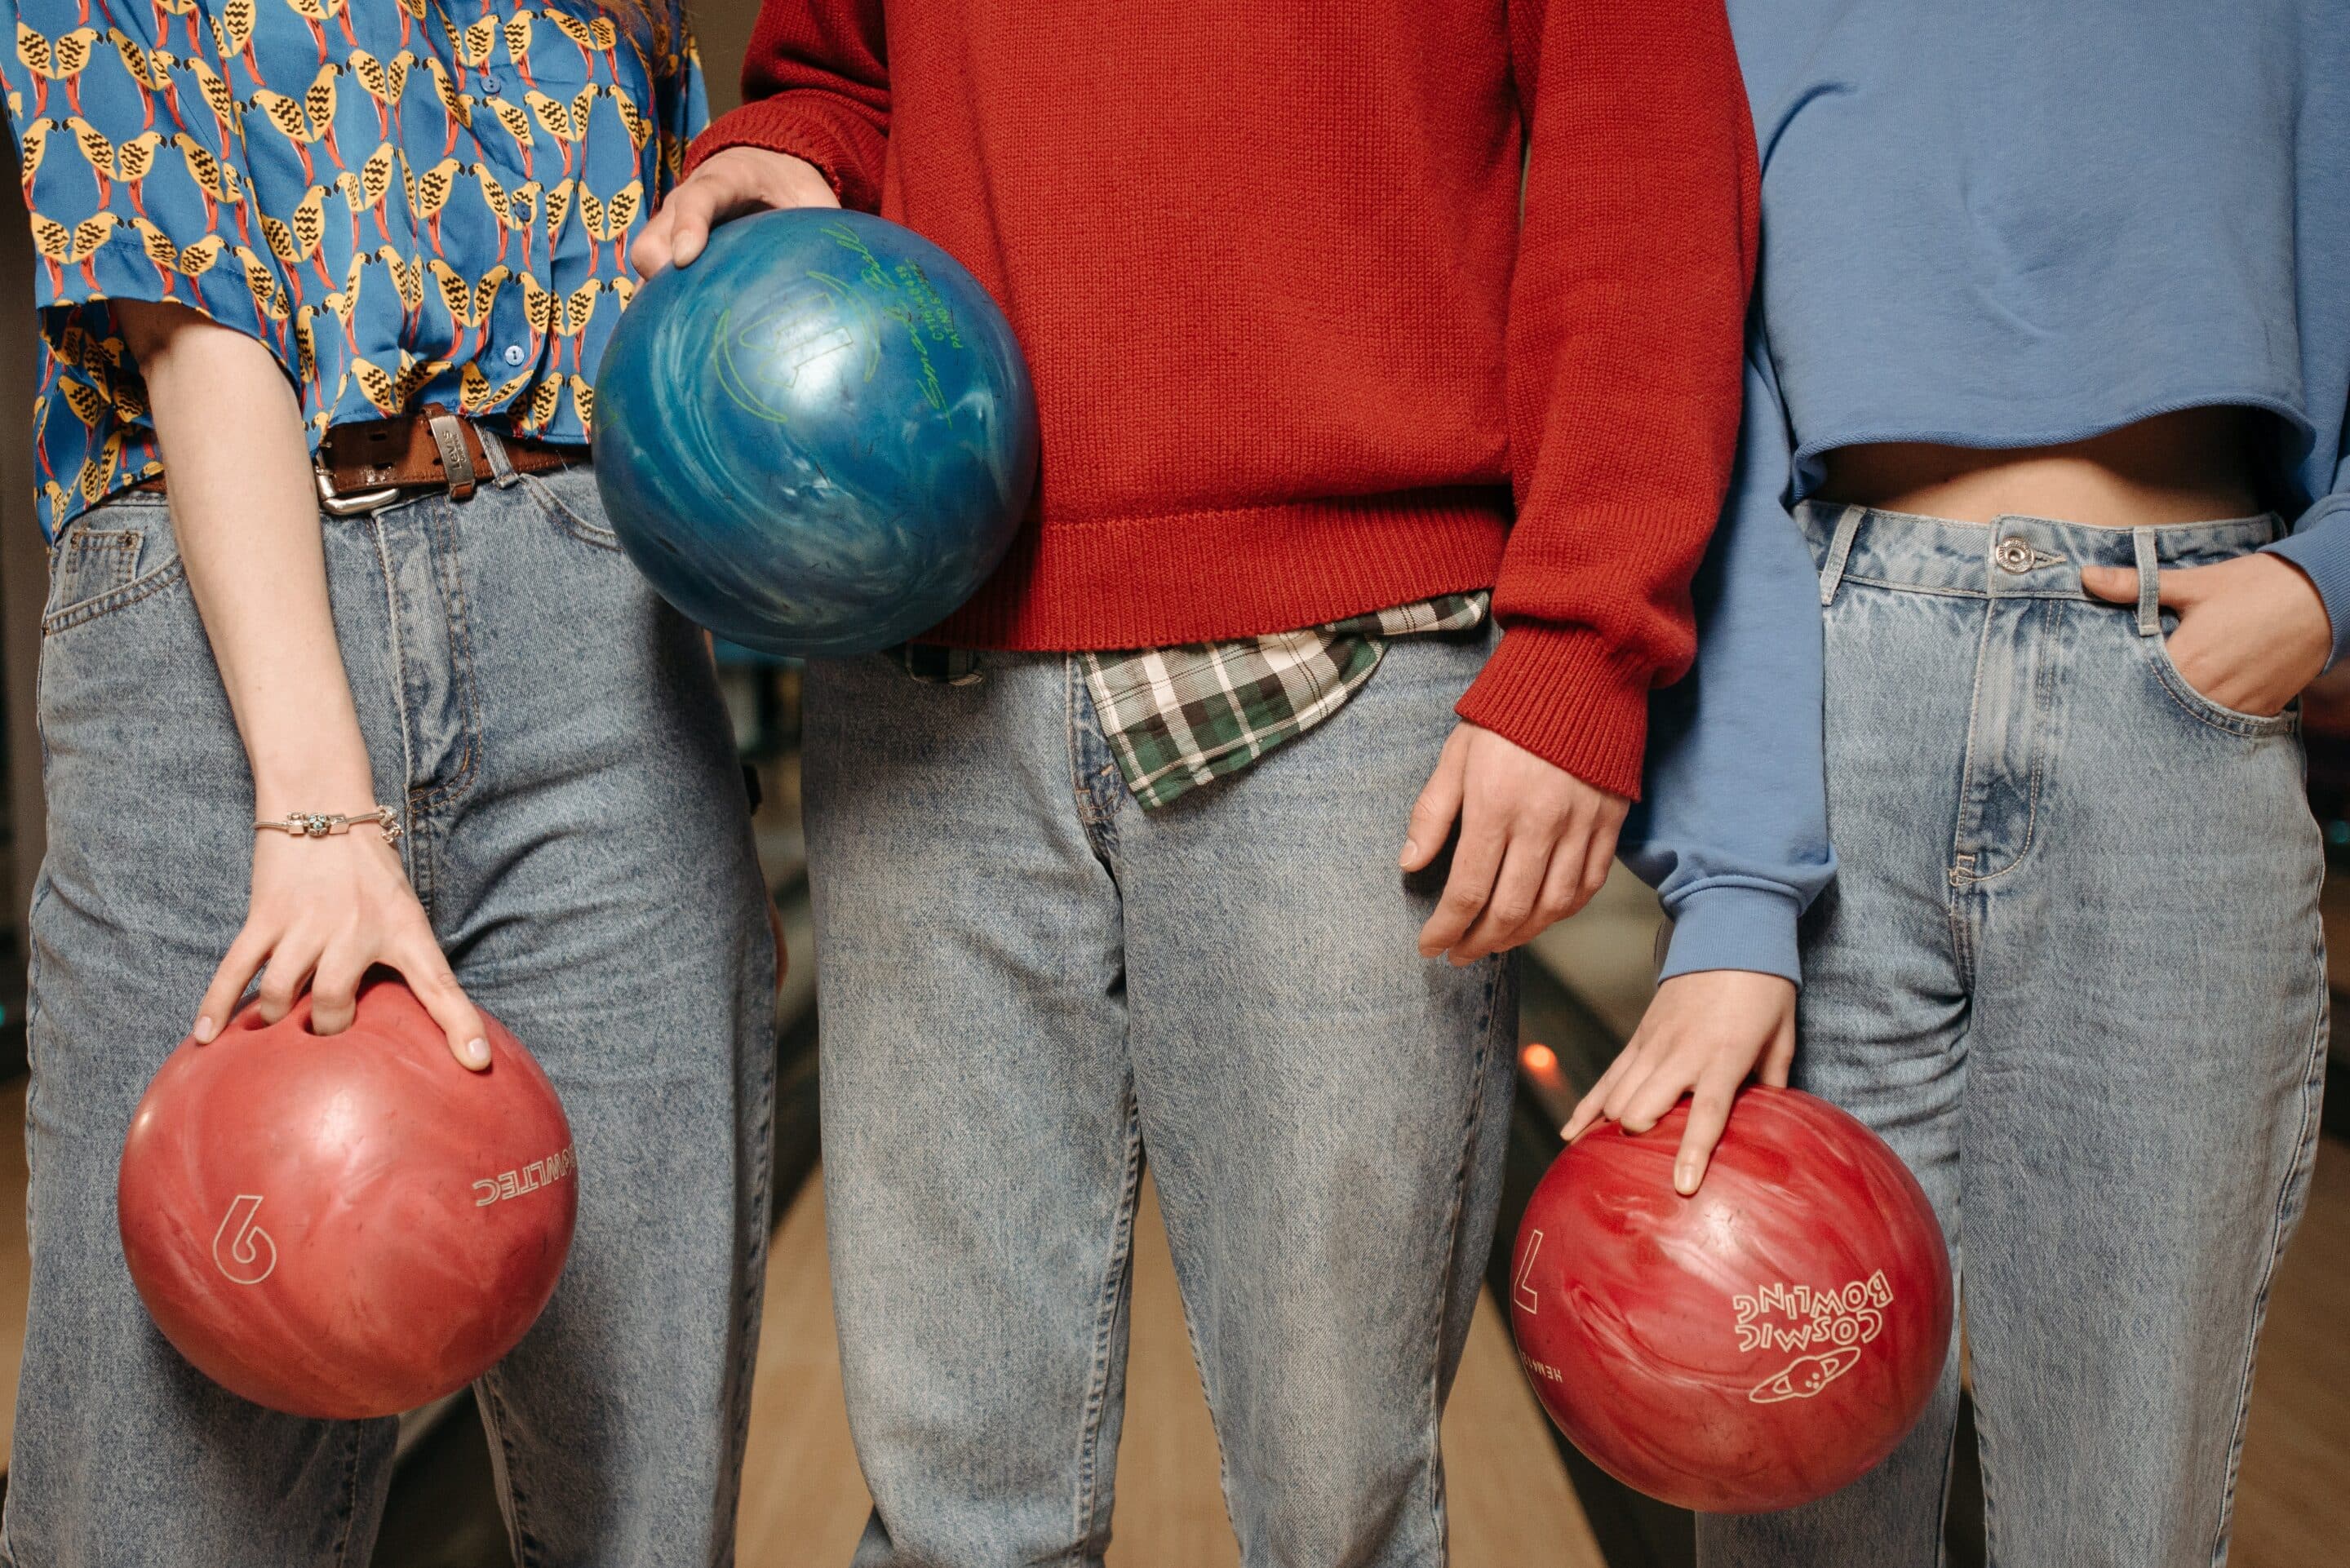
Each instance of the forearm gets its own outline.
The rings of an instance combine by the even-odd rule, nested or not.
[[[1821,630],[1815,576],[1792,522],[1773,505],[1768,513],[1726,520],[1698,587],[1701,637],[1690,676],[1654,699],[1644,799],[1624,836],[1621,849],[1627,865],[1655,887],[1676,924],[1662,975],[1731,968],[1801,979],[1795,930],[1800,915],[1835,874],[1825,817]]]
[[[1664,976],[1705,970],[1747,970],[1799,980],[1796,919],[1833,876],[1825,800],[1822,626],[1815,566],[1783,498],[1789,475],[1787,431],[1758,348],[1746,377],[1745,421],[1731,497],[1693,586],[1700,643],[1690,674],[1653,698],[1643,803],[1626,826],[1621,850],[1627,865],[1656,888],[1676,922]]]
[[[116,309],[144,376],[170,485],[173,524],[185,566],[254,774],[258,813],[272,817],[295,810],[355,812],[374,802],[371,775],[330,614],[317,495],[296,397],[265,346],[181,307],[123,302]]]
[[[1509,442],[1519,512],[1495,586],[1493,609],[1505,635],[1460,711],[1608,792],[1637,793],[1648,691],[1679,674],[1691,654],[1686,589],[1721,504],[1737,440],[1742,333],[1755,244],[1755,165],[1746,101],[1719,0],[1595,7],[1555,0],[1511,6],[1514,59],[1529,101],[1531,145],[1507,334]]]

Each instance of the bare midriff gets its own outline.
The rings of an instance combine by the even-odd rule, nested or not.
[[[1833,501],[1974,524],[2015,514],[2116,528],[2240,518],[2262,511],[2252,476],[2253,413],[2240,408],[2199,408],[2156,416],[2082,441],[2032,448],[1990,450],[1922,442],[1869,443],[1828,452],[1823,496]]]

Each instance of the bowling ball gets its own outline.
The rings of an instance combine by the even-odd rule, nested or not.
[[[276,1025],[248,1006],[207,1046],[183,1041],[157,1071],[130,1120],[118,1186],[120,1238],[134,1282],[163,1335],[203,1373],[248,1400],[300,1417],[350,1418],[400,1413],[466,1386],[519,1341],[551,1297],[573,1233],[577,1186],[570,1130],[553,1087],[532,1057],[503,1027],[484,1017],[493,1064],[477,1075],[453,1060],[442,1033],[404,985],[380,979],[362,990],[353,1026],[329,1038],[311,1035],[307,995]]]
[[[938,624],[968,598],[998,566],[1024,514],[1037,469],[1037,421],[1027,368],[1007,322],[982,286],[941,249],[898,224],[837,208],[765,212],[721,226],[691,265],[659,273],[639,291],[609,340],[596,379],[592,425],[596,472],[605,509],[625,549],[659,591],[688,617],[732,641],[770,654],[833,658],[888,648]]]
[[[1915,1424],[1941,1373],[1953,1324],[1953,1282],[1942,1231],[1924,1193],[1898,1158],[1856,1118],[1800,1091],[1754,1087],[1742,1095],[1698,1194],[1682,1199],[1670,1179],[1688,1103],[1641,1136],[1603,1122],[1560,1155],[1534,1193],[1515,1242],[1511,1313],[1520,1356],[1542,1405],[1583,1454],[1627,1485],[1677,1506],[1715,1513],[1778,1511],[1816,1499],[1849,1483],[1881,1461]]]

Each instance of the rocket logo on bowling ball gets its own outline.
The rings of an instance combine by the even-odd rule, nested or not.
[[[1783,1352],[1825,1344],[1835,1348],[1804,1355],[1757,1385],[1747,1397],[1756,1404],[1813,1397],[1858,1363],[1861,1346],[1874,1341],[1884,1329],[1886,1310],[1894,1295],[1882,1270],[1877,1270],[1865,1281],[1855,1281],[1839,1290],[1816,1290],[1799,1284],[1773,1283],[1753,1293],[1732,1296],[1736,1332],[1742,1351],[1775,1347]],[[1774,1326],[1773,1317],[1791,1326]]]
[[[277,1254],[274,1240],[255,1222],[264,1197],[256,1194],[235,1195],[216,1232],[213,1245],[213,1257],[222,1274],[238,1284],[255,1285],[267,1279],[276,1267]]]
[[[1793,1398],[1805,1398],[1816,1396],[1826,1385],[1850,1369],[1858,1361],[1860,1353],[1855,1348],[1802,1357],[1750,1392],[1748,1397],[1753,1403],[1767,1404]]]

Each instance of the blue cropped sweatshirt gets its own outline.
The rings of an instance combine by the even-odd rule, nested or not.
[[[1822,482],[1822,455],[1844,445],[1898,440],[2004,449],[2072,441],[2189,406],[2241,405],[2267,413],[2262,482],[2293,524],[2273,550],[2305,572],[2325,602],[2339,659],[2350,632],[2350,0],[1729,0],[1762,159],[1762,258],[1750,324],[1742,452],[1724,515],[1695,586],[1700,643],[1690,675],[1655,696],[1643,798],[1624,833],[1625,859],[1658,889],[1675,923],[1663,973],[1739,968],[1798,978],[1797,917],[1833,875],[1823,780],[1821,632],[1816,569],[1789,511]]]

